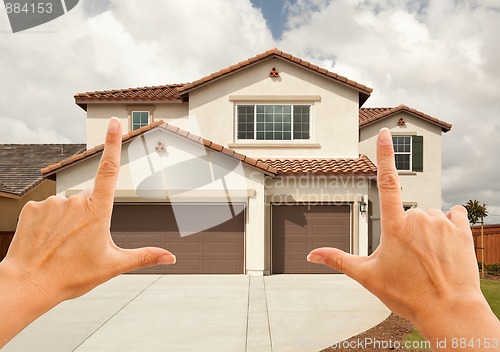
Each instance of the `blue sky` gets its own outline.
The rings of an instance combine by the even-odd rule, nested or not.
[[[285,27],[287,16],[287,4],[291,3],[295,3],[295,1],[279,0],[251,0],[252,4],[256,7],[260,8],[272,33],[273,37],[276,39],[280,39],[283,31]]]

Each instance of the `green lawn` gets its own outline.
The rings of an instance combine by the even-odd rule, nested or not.
[[[486,299],[495,315],[500,319],[500,281],[485,280],[481,280],[481,289]]]
[[[481,280],[481,290],[495,315],[500,319],[500,281],[485,280]],[[405,339],[405,341],[411,341],[409,342],[420,341],[424,341],[424,339],[415,328]]]

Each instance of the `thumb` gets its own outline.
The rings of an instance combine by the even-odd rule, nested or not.
[[[121,249],[122,255],[120,266],[122,272],[126,272],[131,271],[138,269],[157,265],[162,264],[175,264],[177,258],[172,253],[164,249],[159,248],[155,247],[142,247],[144,248],[130,249]]]
[[[347,253],[339,249],[333,248],[324,247],[312,250],[307,257],[308,261],[313,263],[322,264],[341,272],[358,281],[362,274],[361,270],[362,268],[362,262],[364,262],[366,257],[361,257]]]

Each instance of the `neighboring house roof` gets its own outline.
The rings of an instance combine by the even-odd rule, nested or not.
[[[0,192],[6,193],[15,196],[21,197],[43,181],[43,177],[39,169],[45,166],[57,162],[85,149],[85,144],[0,144]]]
[[[287,175],[296,174],[318,174],[329,175],[333,174],[338,175],[362,175],[369,176],[376,175],[377,169],[376,167],[366,155],[362,155],[358,158],[334,158],[294,159],[290,158],[278,159],[259,159],[277,169],[279,174]]]
[[[300,66],[334,81],[359,91],[360,106],[368,99],[373,89],[354,81],[294,56],[275,48],[265,52],[216,72],[190,83],[180,84],[171,84],[159,86],[134,88],[115,90],[78,93],[74,96],[76,104],[86,111],[87,103],[103,101],[181,101],[181,97],[193,90],[232,74],[263,61],[273,57],[277,57]]]
[[[336,174],[343,175],[347,174],[366,175],[376,175],[376,166],[364,155],[359,158],[345,159],[320,158],[314,159],[295,159],[291,158],[283,159],[256,159],[249,157],[199,136],[190,133],[160,120],[126,134],[122,138],[122,143],[130,142],[134,139],[142,134],[155,128],[163,128],[164,130],[202,145],[214,151],[222,153],[239,160],[245,164],[258,169],[271,176],[297,174]],[[104,148],[104,143],[91,149],[57,162],[40,170],[44,177],[48,177],[55,174],[59,171],[92,157],[102,152]]]
[[[410,108],[407,106],[402,104],[396,107],[378,108],[361,108],[359,111],[359,127],[361,128],[371,124],[385,118],[393,115],[402,111],[409,113],[419,118],[423,119],[440,127],[441,127],[443,132],[447,132],[452,129],[452,125],[444,121],[438,119],[415,109]]]
[[[234,158],[238,159],[245,164],[258,169],[270,175],[274,175],[278,172],[272,166],[257,160],[236,152],[235,151],[184,130],[159,120],[148,125],[147,125],[122,136],[122,143],[130,142],[144,133],[155,128],[163,128],[164,130],[202,145],[210,149],[227,155]],[[93,148],[51,165],[40,170],[42,174],[46,177],[50,176],[61,170],[74,164],[90,158],[102,152],[104,148],[104,144],[102,144]]]

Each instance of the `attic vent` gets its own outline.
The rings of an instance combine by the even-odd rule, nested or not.
[[[165,152],[166,150],[166,149],[163,143],[162,142],[158,142],[156,147],[155,148],[156,152],[161,153]]]
[[[405,122],[403,118],[400,118],[398,122],[397,121],[397,125],[403,127],[401,126],[405,126]]]
[[[273,67],[269,75],[272,79],[273,78],[279,77],[279,73],[275,67]]]

